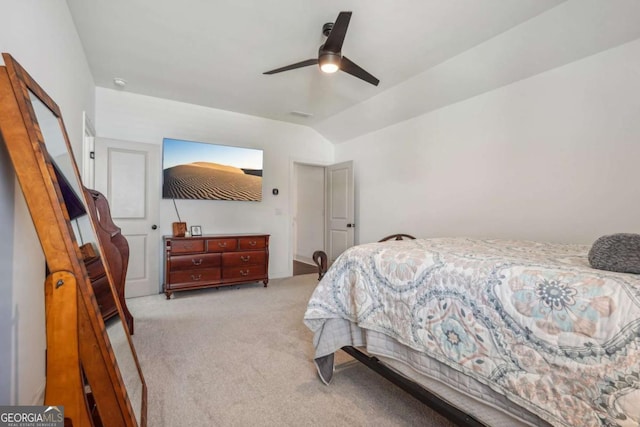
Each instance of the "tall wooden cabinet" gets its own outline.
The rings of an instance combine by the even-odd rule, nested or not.
[[[175,291],[177,291],[262,281],[266,287],[268,283],[269,235],[263,234],[230,234],[226,235],[208,235],[193,237],[176,237],[164,236],[165,264],[164,291],[168,300]]]

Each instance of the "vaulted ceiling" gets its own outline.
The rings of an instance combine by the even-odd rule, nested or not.
[[[334,142],[340,142],[384,125],[385,109],[395,102],[388,94],[400,91],[412,92],[409,82],[421,86],[432,84],[425,77],[430,71],[496,37],[560,7],[565,0],[402,0],[390,1],[352,0],[277,0],[273,1],[253,0],[153,0],[67,0],[97,86],[115,89],[114,78],[126,79],[125,91],[311,126]],[[318,47],[323,43],[322,25],[334,21],[340,11],[353,11],[342,53],[381,80],[377,87],[344,73],[323,74],[316,65],[272,75],[262,75],[265,71],[317,56]],[[395,107],[395,121],[421,113],[426,107],[400,108]],[[546,64],[545,54],[538,58],[547,69],[564,61],[559,60]],[[508,83],[514,76],[505,76],[505,82],[495,82],[494,86]],[[588,24],[598,10],[593,10],[584,24]],[[628,30],[620,39],[631,38]],[[310,114],[305,118],[292,112]],[[522,73],[521,78],[536,72]]]

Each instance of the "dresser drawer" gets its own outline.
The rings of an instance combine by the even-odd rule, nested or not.
[[[202,284],[216,282],[221,279],[221,272],[220,268],[208,268],[206,269],[180,270],[170,273],[170,283],[168,283],[169,288],[174,289],[183,286],[191,286],[202,283]]]
[[[113,295],[108,279],[106,275],[105,275],[94,281],[92,281],[92,285],[96,300],[97,303],[103,316],[104,317],[108,317],[116,311],[116,307]]]
[[[249,265],[264,265],[266,260],[266,255],[265,251],[248,251],[246,252],[226,253],[222,254],[222,263],[223,267],[231,267]]]
[[[86,269],[89,277],[91,281],[93,281],[101,277],[106,275],[106,273],[100,257],[93,257],[95,258],[86,259],[84,260]]]
[[[171,271],[177,270],[200,269],[218,267],[221,265],[221,253],[203,253],[201,254],[197,254],[173,256],[169,259]]]
[[[238,239],[239,246],[238,244],[240,250],[244,250],[263,249],[266,247],[266,241],[265,237],[242,237]]]
[[[215,252],[232,251],[236,250],[237,246],[237,239],[233,238],[218,238],[214,239],[207,239],[207,252]]]
[[[252,265],[254,266],[249,266],[233,267],[225,268],[223,272],[223,276],[224,280],[242,280],[261,279],[265,277],[266,271],[266,265]]]
[[[170,252],[173,254],[180,253],[203,252],[205,247],[204,240],[200,239],[196,240],[192,239],[186,240],[171,240]]]

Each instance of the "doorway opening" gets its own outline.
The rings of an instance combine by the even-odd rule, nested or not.
[[[292,218],[293,250],[293,271],[310,271],[303,264],[310,265],[314,272],[318,270],[313,258],[313,252],[320,250],[326,253],[329,266],[342,252],[355,244],[355,200],[353,162],[349,161],[326,166],[293,162],[293,214]]]
[[[293,275],[317,273],[317,268],[312,258],[312,254],[317,250],[324,250],[325,222],[325,167],[317,165],[294,163],[293,219]]]

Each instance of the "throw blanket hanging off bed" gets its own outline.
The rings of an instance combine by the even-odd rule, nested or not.
[[[638,426],[640,421],[640,276],[591,269],[587,258],[588,246],[548,244],[534,242],[460,239],[419,239],[411,241],[375,243],[352,247],[339,257],[316,288],[305,315],[305,323],[315,334],[316,358],[321,358],[340,348],[322,348],[323,326],[328,319],[346,319],[360,327],[385,334],[404,344],[472,377],[554,425],[579,426]]]

